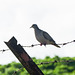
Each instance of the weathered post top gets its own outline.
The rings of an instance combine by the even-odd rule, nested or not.
[[[23,48],[20,44],[17,44],[17,39],[16,41],[15,37],[13,37],[7,42],[5,42],[5,43],[13,53],[21,63],[24,67],[29,73],[31,75],[44,75],[42,72],[33,61],[31,58]]]

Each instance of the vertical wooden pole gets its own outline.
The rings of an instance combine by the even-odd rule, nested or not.
[[[16,41],[15,37],[13,37],[7,42],[5,42],[5,43],[13,53],[18,59],[24,67],[29,73],[31,75],[44,75],[42,72],[33,61],[31,58],[23,48],[19,43],[17,46],[17,39]]]

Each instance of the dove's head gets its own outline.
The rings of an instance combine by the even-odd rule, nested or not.
[[[33,24],[30,28],[34,28],[34,29],[38,28],[37,24]]]

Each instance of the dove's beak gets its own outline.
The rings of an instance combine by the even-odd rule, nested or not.
[[[29,27],[32,28],[32,27],[33,26]]]

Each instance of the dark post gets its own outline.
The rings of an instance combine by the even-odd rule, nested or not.
[[[16,41],[15,37],[13,37],[7,42],[5,42],[5,43],[14,54],[18,59],[24,67],[25,69],[26,67],[26,69],[29,73],[31,75],[44,75],[42,72],[33,61],[27,53],[19,43],[17,46],[17,39]]]

